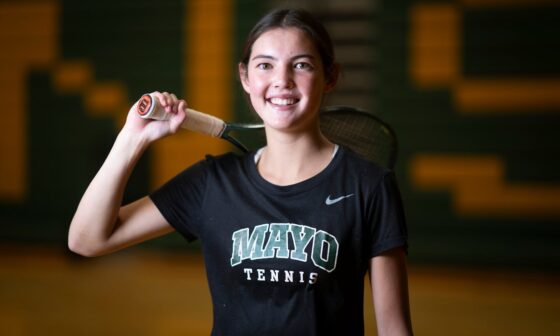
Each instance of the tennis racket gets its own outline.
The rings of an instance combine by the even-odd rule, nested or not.
[[[186,119],[180,127],[193,131],[208,135],[212,137],[218,137],[228,141],[239,149],[244,152],[248,152],[248,148],[230,134],[233,131],[260,130],[264,129],[264,125],[260,124],[249,124],[227,123],[220,118],[188,108],[186,111]],[[145,94],[139,100],[137,106],[137,112],[139,116],[146,119],[166,120],[172,116],[163,109],[154,95],[150,94]]]
[[[323,134],[332,142],[346,147],[367,159],[387,168],[393,169],[397,159],[398,147],[397,138],[393,129],[385,122],[375,115],[353,107],[343,106],[330,106],[322,109],[320,113],[320,127]],[[262,124],[250,124],[228,123],[216,117],[191,109],[186,110],[187,115],[182,127],[192,131],[199,132],[213,137],[217,137],[227,140],[243,152],[247,152],[248,148],[229,133],[233,131],[252,131],[265,129]],[[147,94],[140,99],[137,106],[138,115],[143,118],[164,120],[170,117],[158,104],[157,100],[154,96]]]
[[[398,143],[396,134],[393,128],[387,123],[377,116],[363,110],[354,107],[344,106],[330,106],[322,109],[320,113],[320,127],[323,134],[332,142],[346,147],[365,158],[389,169],[394,169],[396,163],[398,152]]]

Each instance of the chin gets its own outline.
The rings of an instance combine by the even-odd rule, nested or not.
[[[265,113],[263,120],[267,123],[272,126],[277,127],[284,127],[291,126],[296,123],[298,118],[292,112],[274,111],[269,111]]]
[[[287,131],[293,128],[294,128],[294,124],[289,122],[281,121],[273,121],[267,123],[270,128],[280,131]]]

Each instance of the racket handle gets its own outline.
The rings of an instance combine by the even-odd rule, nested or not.
[[[214,137],[221,137],[226,125],[224,121],[214,116],[191,109],[187,108],[186,113],[186,117],[181,127],[189,130],[205,134]],[[152,94],[144,94],[137,103],[137,113],[140,117],[145,119],[168,120],[171,116],[171,114],[165,112],[165,108],[162,108],[157,98]]]

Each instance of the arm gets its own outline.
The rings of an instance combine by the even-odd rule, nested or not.
[[[79,204],[70,226],[68,241],[69,248],[74,252],[86,256],[96,256],[112,252],[167,233],[173,230],[149,198],[145,197],[126,206],[121,206],[125,187],[135,165],[150,143],[177,131],[185,117],[186,102],[182,100],[178,100],[174,95],[165,93],[155,93],[161,104],[165,107],[167,112],[173,114],[172,118],[167,121],[157,121],[140,119],[136,114],[136,103],[129,111],[125,125],[119,134],[107,158],[85,192]]]
[[[408,286],[405,255],[403,248],[398,248],[386,252],[370,260],[370,278],[378,332],[380,336],[391,335],[412,335],[412,327],[410,313],[408,293]]]

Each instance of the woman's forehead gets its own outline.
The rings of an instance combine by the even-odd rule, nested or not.
[[[251,59],[257,54],[270,52],[275,53],[279,52],[284,53],[309,54],[318,57],[318,53],[313,43],[307,34],[299,28],[291,27],[285,28],[281,27],[270,29],[261,34],[255,41],[253,45]]]

